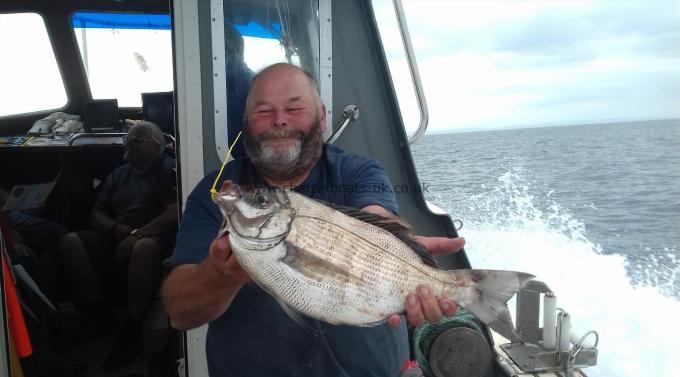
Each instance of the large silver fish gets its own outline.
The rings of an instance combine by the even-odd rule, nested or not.
[[[371,326],[384,322],[390,315],[405,311],[405,296],[420,284],[428,284],[437,296],[447,296],[505,337],[514,341],[518,340],[506,303],[533,275],[519,272],[465,269],[448,271],[438,269],[432,258],[422,246],[408,237],[402,237],[405,242],[393,234],[405,229],[400,223],[356,210],[358,216],[353,217],[331,207],[289,190],[256,188],[243,189],[227,180],[215,199],[226,220],[220,233],[228,231],[231,248],[241,265],[255,281],[284,306],[311,317],[333,324]]]

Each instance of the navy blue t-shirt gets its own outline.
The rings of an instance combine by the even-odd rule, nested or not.
[[[102,185],[95,204],[95,208],[109,215],[118,223],[124,224],[134,228],[142,227],[150,222],[166,210],[167,206],[177,202],[176,178],[174,170],[175,160],[163,155],[157,159],[152,167],[142,174],[136,173],[130,164],[125,164],[113,170],[107,177]]]
[[[385,324],[371,327],[335,326],[307,318],[302,326],[288,316],[275,300],[254,283],[249,283],[241,289],[226,312],[209,324],[206,348],[210,377],[258,376],[396,376],[401,366],[408,358],[408,342],[405,324],[395,329]],[[306,180],[294,190],[313,198],[342,205],[360,208],[370,205],[379,205],[396,213],[398,209],[392,187],[386,173],[374,159],[347,153],[332,145],[324,145],[323,153]],[[188,263],[198,264],[207,257],[209,245],[215,237],[222,222],[222,215],[211,199],[209,191],[216,176],[216,172],[204,178],[189,196],[178,235],[175,249],[168,263],[173,266]],[[266,184],[247,160],[235,160],[228,164],[221,180],[230,179],[237,183]]]

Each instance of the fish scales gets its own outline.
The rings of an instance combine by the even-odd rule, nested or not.
[[[296,208],[296,214],[285,242],[281,243],[276,257],[250,256],[239,260],[250,273],[257,275],[256,280],[276,296],[289,296],[293,306],[308,316],[325,318],[330,323],[366,324],[383,320],[390,314],[403,310],[403,296],[424,281],[413,274],[413,266],[423,265],[422,261],[404,244],[391,234],[374,227],[367,227],[366,224],[297,194],[291,194],[291,207]],[[310,254],[323,264],[298,265],[298,270],[290,270],[286,264],[275,259],[285,260],[288,246],[293,246]],[[398,263],[391,253],[384,251],[386,247],[407,263]],[[253,211],[257,216],[261,216],[261,211]],[[260,266],[271,266],[264,269]]]
[[[405,296],[421,284],[429,285],[437,296],[448,296],[508,339],[519,340],[505,302],[534,276],[519,272],[483,270],[465,270],[443,271],[426,265],[418,254],[390,232],[356,219],[297,193],[285,190],[256,188],[244,190],[226,181],[216,200],[225,218],[225,225],[222,231],[229,231],[232,250],[245,271],[284,307],[330,323],[369,326],[385,321],[390,315],[404,311]]]
[[[397,239],[394,235],[355,219],[313,201],[301,210],[296,217],[296,221],[302,217],[318,218],[330,227],[329,232],[341,234],[346,242],[343,246],[352,248],[354,252],[358,250],[362,253],[351,252],[345,253],[347,257],[354,261],[359,265],[366,264],[373,266],[371,270],[375,272],[385,272],[384,279],[395,279],[397,272],[405,274],[409,268],[413,268],[425,274],[429,274],[436,270],[427,269],[417,255],[406,245]],[[399,264],[386,262],[394,262],[389,258],[395,258],[399,260]],[[317,215],[323,212],[327,217]],[[385,271],[375,267],[385,267]],[[309,243],[315,240],[308,240]]]

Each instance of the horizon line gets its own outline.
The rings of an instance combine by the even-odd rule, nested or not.
[[[600,120],[582,121],[582,123],[576,123],[579,121],[567,122],[544,123],[528,125],[521,125],[478,127],[449,128],[440,130],[426,130],[425,135],[430,134],[460,133],[465,132],[495,131],[517,129],[539,128],[556,127],[582,126],[589,125],[599,125],[625,123],[633,123],[655,121],[667,121],[680,120],[680,117],[673,117],[669,118],[636,119],[618,120]]]

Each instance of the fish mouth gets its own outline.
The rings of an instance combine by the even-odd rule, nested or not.
[[[230,180],[228,180],[223,182],[222,186],[216,197],[215,201],[223,215],[223,221],[218,233],[218,238],[229,232],[229,220],[236,210],[236,202],[242,197],[242,192],[239,186]]]
[[[242,191],[239,185],[235,183],[230,180],[225,180],[227,181],[224,181],[221,188],[219,192],[221,196],[227,196],[236,198],[240,198],[242,195]]]
[[[221,209],[224,213],[230,215],[234,213],[235,207],[236,202],[241,199],[243,193],[239,185],[235,184],[230,180],[228,180],[223,183],[221,188],[217,195],[217,201]]]

